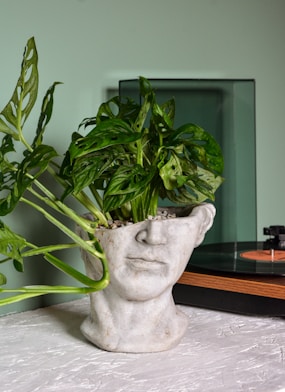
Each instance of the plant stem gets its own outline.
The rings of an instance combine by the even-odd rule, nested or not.
[[[73,210],[57,199],[55,195],[50,192],[42,183],[35,179],[34,183],[47,197],[42,196],[31,187],[28,188],[29,191],[40,200],[58,212],[68,217],[81,227],[88,232],[93,233],[94,231],[94,222],[89,221],[78,215]]]
[[[64,262],[59,259],[53,255],[48,253],[44,256],[46,260],[55,267],[74,278],[78,281],[84,284],[85,286],[95,288],[93,289],[99,290],[104,289],[109,283],[109,271],[105,255],[101,259],[103,270],[102,276],[100,280],[96,281],[83,274]]]
[[[94,204],[86,194],[82,190],[80,193],[76,194],[74,194],[74,196],[83,206],[87,208],[87,212],[88,211],[94,215],[98,220],[98,224],[101,224],[105,226],[106,227],[108,227],[108,222],[105,216],[99,209],[94,206]]]
[[[43,285],[43,286],[25,286],[18,289],[0,289],[0,293],[23,293],[18,295],[14,295],[10,297],[0,299],[0,306],[2,306],[18,302],[27,299],[51,293],[55,294],[57,293],[62,294],[87,294],[96,291],[98,291],[106,287],[106,284],[103,288],[103,285],[99,285],[96,288],[92,287],[83,287],[61,286],[47,286]]]
[[[19,135],[19,139],[27,149],[31,152],[33,151],[32,147],[30,145],[26,140],[23,134],[22,129],[22,124],[21,126],[22,118],[22,113],[23,95],[23,89],[21,89],[21,92],[17,108],[17,113],[16,120],[17,118],[16,127],[17,128]]]
[[[136,143],[137,143],[137,165],[138,163],[141,167],[145,166],[143,164],[143,159],[142,142],[140,138]]]
[[[98,219],[98,223],[103,225],[108,228],[108,223],[106,218],[104,214],[98,209],[86,194],[86,193],[82,191],[80,192],[72,195],[87,209],[87,211],[91,213]],[[53,168],[49,165],[47,169],[48,171],[52,176],[54,178],[65,188],[66,188],[66,184],[65,183],[57,174]],[[102,201],[98,194],[98,192],[94,193],[94,191],[90,186],[90,189],[101,209],[102,207]],[[54,162],[53,161],[50,163],[58,168],[58,165]],[[111,219],[111,216],[107,216],[108,219]]]
[[[68,228],[54,217],[46,211],[41,207],[29,200],[23,197],[21,197],[21,201],[29,205],[38,211],[48,220],[55,226],[64,233],[81,247],[96,257],[100,259],[102,258],[102,253],[98,252],[95,248],[91,246],[73,231]],[[85,221],[83,218],[79,218],[84,222]]]
[[[28,244],[26,245],[31,247],[31,249],[26,251],[22,252],[22,256],[23,258],[26,257],[34,256],[42,254],[45,254],[49,252],[52,252],[60,250],[76,248],[77,247],[79,247],[79,245],[75,243],[60,244],[38,247],[30,243],[26,243]]]

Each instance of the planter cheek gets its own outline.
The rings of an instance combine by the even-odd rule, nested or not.
[[[212,226],[215,210],[211,204],[204,204],[194,208],[189,216],[162,220],[148,220],[139,223],[110,230],[98,230],[96,234],[104,249],[108,260],[110,272],[110,285],[102,291],[90,294],[91,309],[89,317],[82,323],[81,330],[85,337],[97,346],[105,350],[120,352],[155,352],[169,349],[177,345],[183,336],[188,326],[188,318],[175,306],[172,294],[172,287],[183,272],[195,247],[201,243],[207,230]],[[84,252],[82,252],[87,274],[95,279],[99,278],[102,270],[100,262]],[[86,234],[79,230],[82,237],[86,239]]]

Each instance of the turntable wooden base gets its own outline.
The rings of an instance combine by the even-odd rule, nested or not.
[[[265,297],[281,299],[285,299],[285,278],[277,276],[269,277],[271,276],[246,275],[228,274],[218,275],[214,274],[185,271],[178,282],[180,284],[189,285],[220,290],[233,292],[254,295]]]
[[[189,265],[178,282],[174,287],[173,294],[176,303],[184,304],[246,314],[256,314],[275,316],[285,316],[285,277],[281,276],[270,276],[246,274],[226,273],[205,270]]]

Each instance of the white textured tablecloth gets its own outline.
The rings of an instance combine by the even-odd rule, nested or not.
[[[190,307],[179,306],[190,317],[190,323],[186,336],[176,348],[166,352],[150,354],[121,354],[101,351],[86,341],[79,332],[79,326],[88,312],[89,300],[85,299],[50,307],[7,316],[0,318],[0,392],[7,392],[81,392],[85,391],[124,392],[150,392],[223,391],[227,392],[244,391],[273,392],[285,390],[285,320],[280,318],[252,317]]]

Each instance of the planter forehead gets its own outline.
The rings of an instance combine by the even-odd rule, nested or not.
[[[180,218],[162,219],[150,219],[131,225],[124,226],[113,230],[104,229],[96,231],[96,235],[104,249],[109,263],[110,275],[110,285],[102,291],[90,294],[91,310],[89,317],[82,323],[81,330],[85,337],[99,347],[109,351],[126,352],[153,352],[166,350],[175,346],[180,340],[184,334],[188,324],[188,318],[175,306],[172,294],[172,288],[183,272],[194,249],[203,241],[205,233],[212,225],[216,209],[210,204],[204,204],[191,209],[179,209],[171,208],[168,212],[175,213]],[[101,273],[100,262],[84,252],[82,252],[87,274],[97,280]],[[81,236],[87,239],[86,234],[78,229]]]

